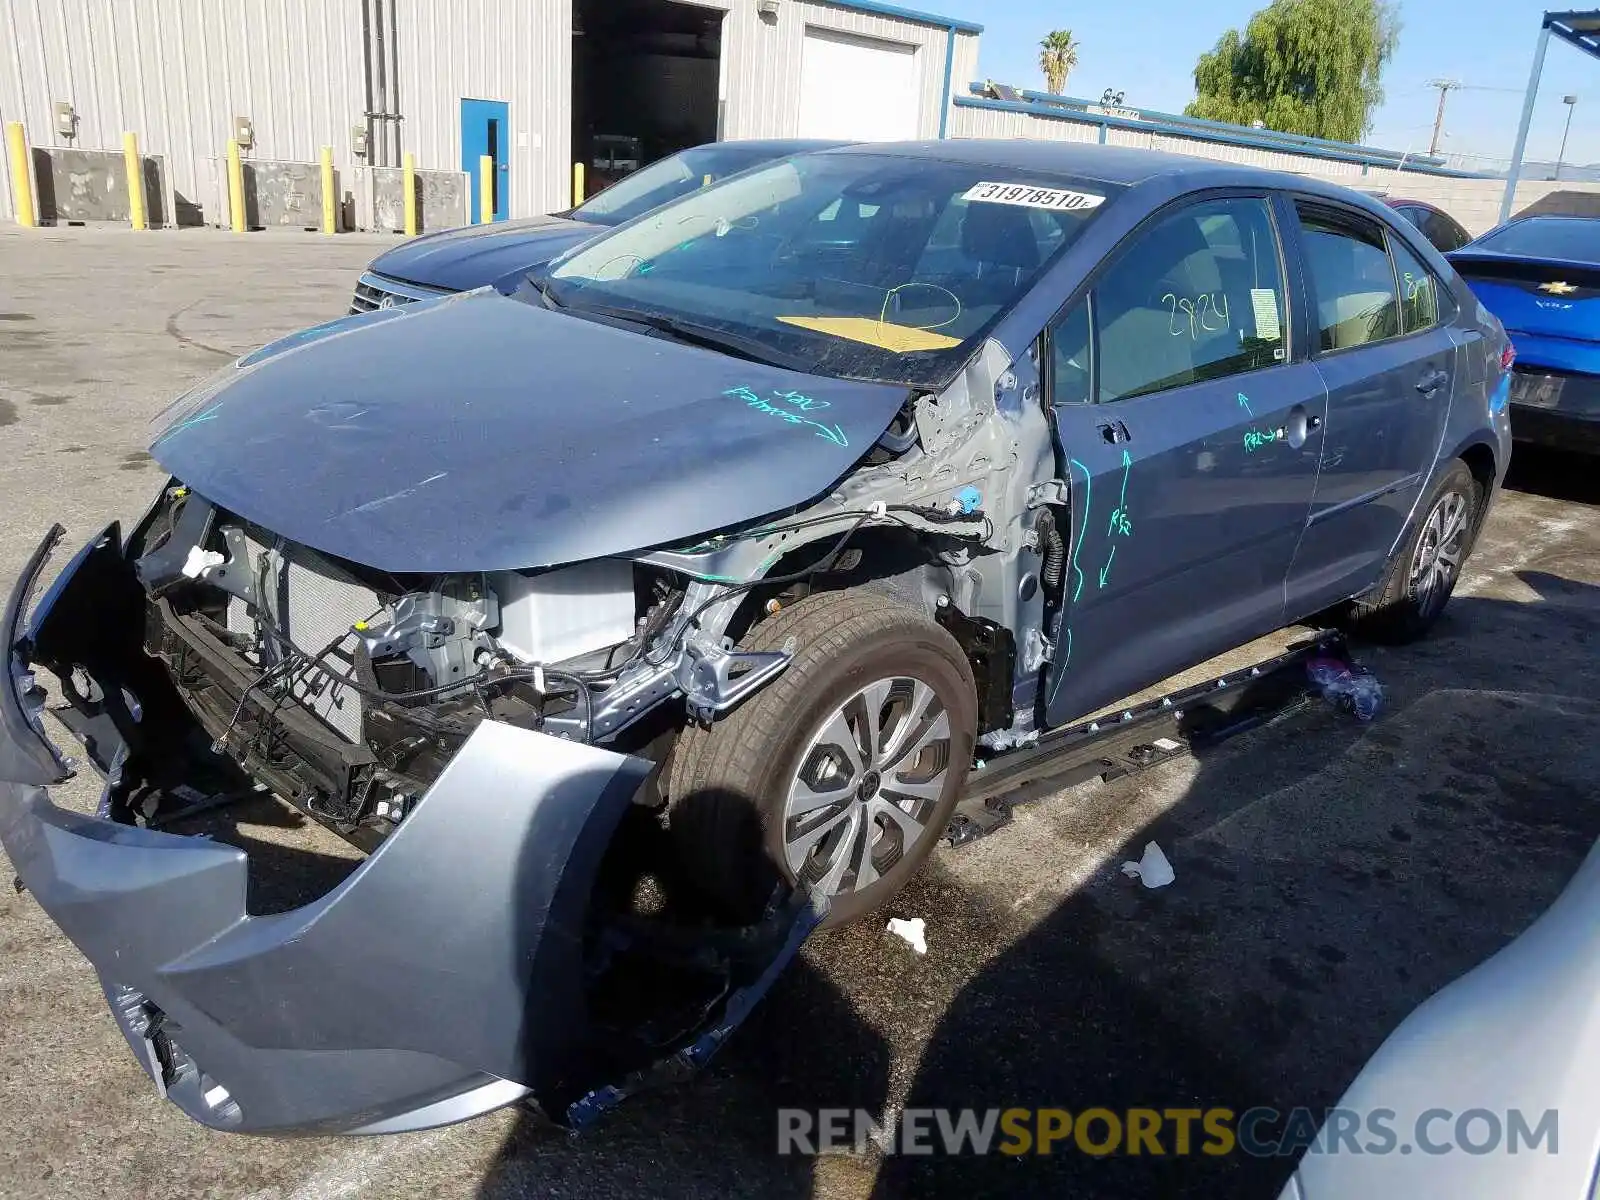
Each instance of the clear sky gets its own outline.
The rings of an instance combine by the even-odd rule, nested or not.
[[[1037,65],[1038,43],[1049,29],[1068,28],[1081,44],[1078,66],[1065,87],[1069,94],[1097,99],[1107,87],[1123,91],[1127,105],[1178,113],[1193,96],[1193,64],[1229,28],[1241,28],[1267,0],[1217,0],[1196,4],[1179,1],[1074,4],[1043,0],[900,0],[905,4],[983,24],[979,73],[993,80],[1043,90],[1043,77]],[[1430,78],[1455,78],[1468,87],[1449,93],[1441,151],[1506,158],[1510,156],[1544,6],[1536,0],[1402,0],[1398,7],[1402,26],[1397,51],[1384,74],[1385,102],[1375,115],[1367,143],[1402,150],[1426,151],[1439,93],[1426,85]],[[1530,132],[1528,158],[1555,160],[1567,111],[1562,95],[1578,94],[1565,160],[1576,163],[1600,163],[1600,61],[1552,38]],[[1552,0],[1551,9],[1583,8],[1582,0]]]

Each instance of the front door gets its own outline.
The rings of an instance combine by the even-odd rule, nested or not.
[[[1049,331],[1050,392],[1061,478],[1070,481],[1071,530],[1047,707],[1048,723],[1061,725],[1281,624],[1283,584],[1313,496],[1326,392],[1313,364],[1293,359],[1282,258],[1271,206],[1265,197],[1232,197],[1191,204],[1137,232],[1090,293]]]
[[[462,169],[470,178],[470,208],[473,223],[481,223],[481,159],[487,155],[494,163],[491,180],[492,219],[496,222],[508,217],[509,159],[508,107],[506,102],[464,98],[461,102]]]
[[[1320,471],[1306,535],[1297,555],[1288,586],[1290,617],[1299,618],[1360,592],[1376,581],[1408,520],[1434,463],[1447,419],[1457,351],[1440,313],[1441,285],[1401,240],[1368,214],[1310,202],[1296,205],[1316,365],[1329,390],[1328,418],[1321,446]]]

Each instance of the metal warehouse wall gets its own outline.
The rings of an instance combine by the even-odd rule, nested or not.
[[[419,167],[456,170],[461,166],[461,98],[508,101],[510,216],[525,216],[559,210],[571,205],[572,0],[403,0],[399,9],[399,104],[404,146],[416,154]]]
[[[222,155],[236,115],[251,119],[256,136],[253,159],[313,159],[321,145],[333,145],[337,162],[350,164],[349,133],[364,111],[360,0],[254,0],[248,3],[212,3],[205,0],[0,0],[0,120],[23,120],[32,145],[120,150],[123,131],[138,132],[143,152],[165,156],[179,205],[215,206],[212,159]],[[69,141],[55,133],[54,103],[71,102],[78,116],[77,137]],[[0,213],[12,216],[9,186],[0,197]]]
[[[23,120],[32,145],[120,150],[123,131],[135,131],[146,154],[164,156],[182,214],[219,221],[217,167],[237,115],[251,120],[256,136],[250,159],[310,161],[328,144],[341,171],[364,162],[351,154],[351,128],[364,125],[367,106],[362,0],[0,0],[0,120]],[[395,13],[393,45],[386,52],[394,78],[387,108],[400,113],[401,146],[425,169],[458,170],[461,165],[460,100],[465,97],[508,102],[510,211],[515,216],[557,210],[569,204],[571,170],[572,0],[382,0],[383,11]],[[978,35],[940,25],[810,0],[781,0],[775,20],[762,19],[755,0],[691,0],[725,12],[721,73],[722,137],[795,136],[805,31],[808,25],[916,47],[919,133],[934,138],[943,130],[946,94],[977,74]],[[77,137],[68,141],[55,132],[54,103],[71,102],[78,115]],[[382,119],[372,133],[372,164],[397,162]],[[0,189],[0,215],[10,217],[10,190]]]
[[[919,80],[919,136],[930,138],[940,136],[941,105],[947,81],[946,58],[952,34],[948,28],[806,0],[781,0],[775,20],[765,20],[757,13],[756,0],[695,0],[707,6],[728,10],[723,29],[723,96],[725,103],[724,138],[794,137],[798,133],[801,61],[807,25],[916,47]],[[963,87],[976,72],[978,35],[958,31],[955,35],[954,69],[948,74],[951,88]]]

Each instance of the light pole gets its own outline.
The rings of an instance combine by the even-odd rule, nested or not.
[[[1562,101],[1568,108],[1568,114],[1566,120],[1562,139],[1554,174],[1556,180],[1559,180],[1572,118],[1578,96],[1574,94],[1570,94],[1562,96]]]

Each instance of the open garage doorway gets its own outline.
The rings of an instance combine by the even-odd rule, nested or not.
[[[716,140],[719,132],[719,81],[723,13],[718,10],[665,0],[573,0],[573,155],[586,166],[586,194],[592,194],[644,165],[688,147]]]

